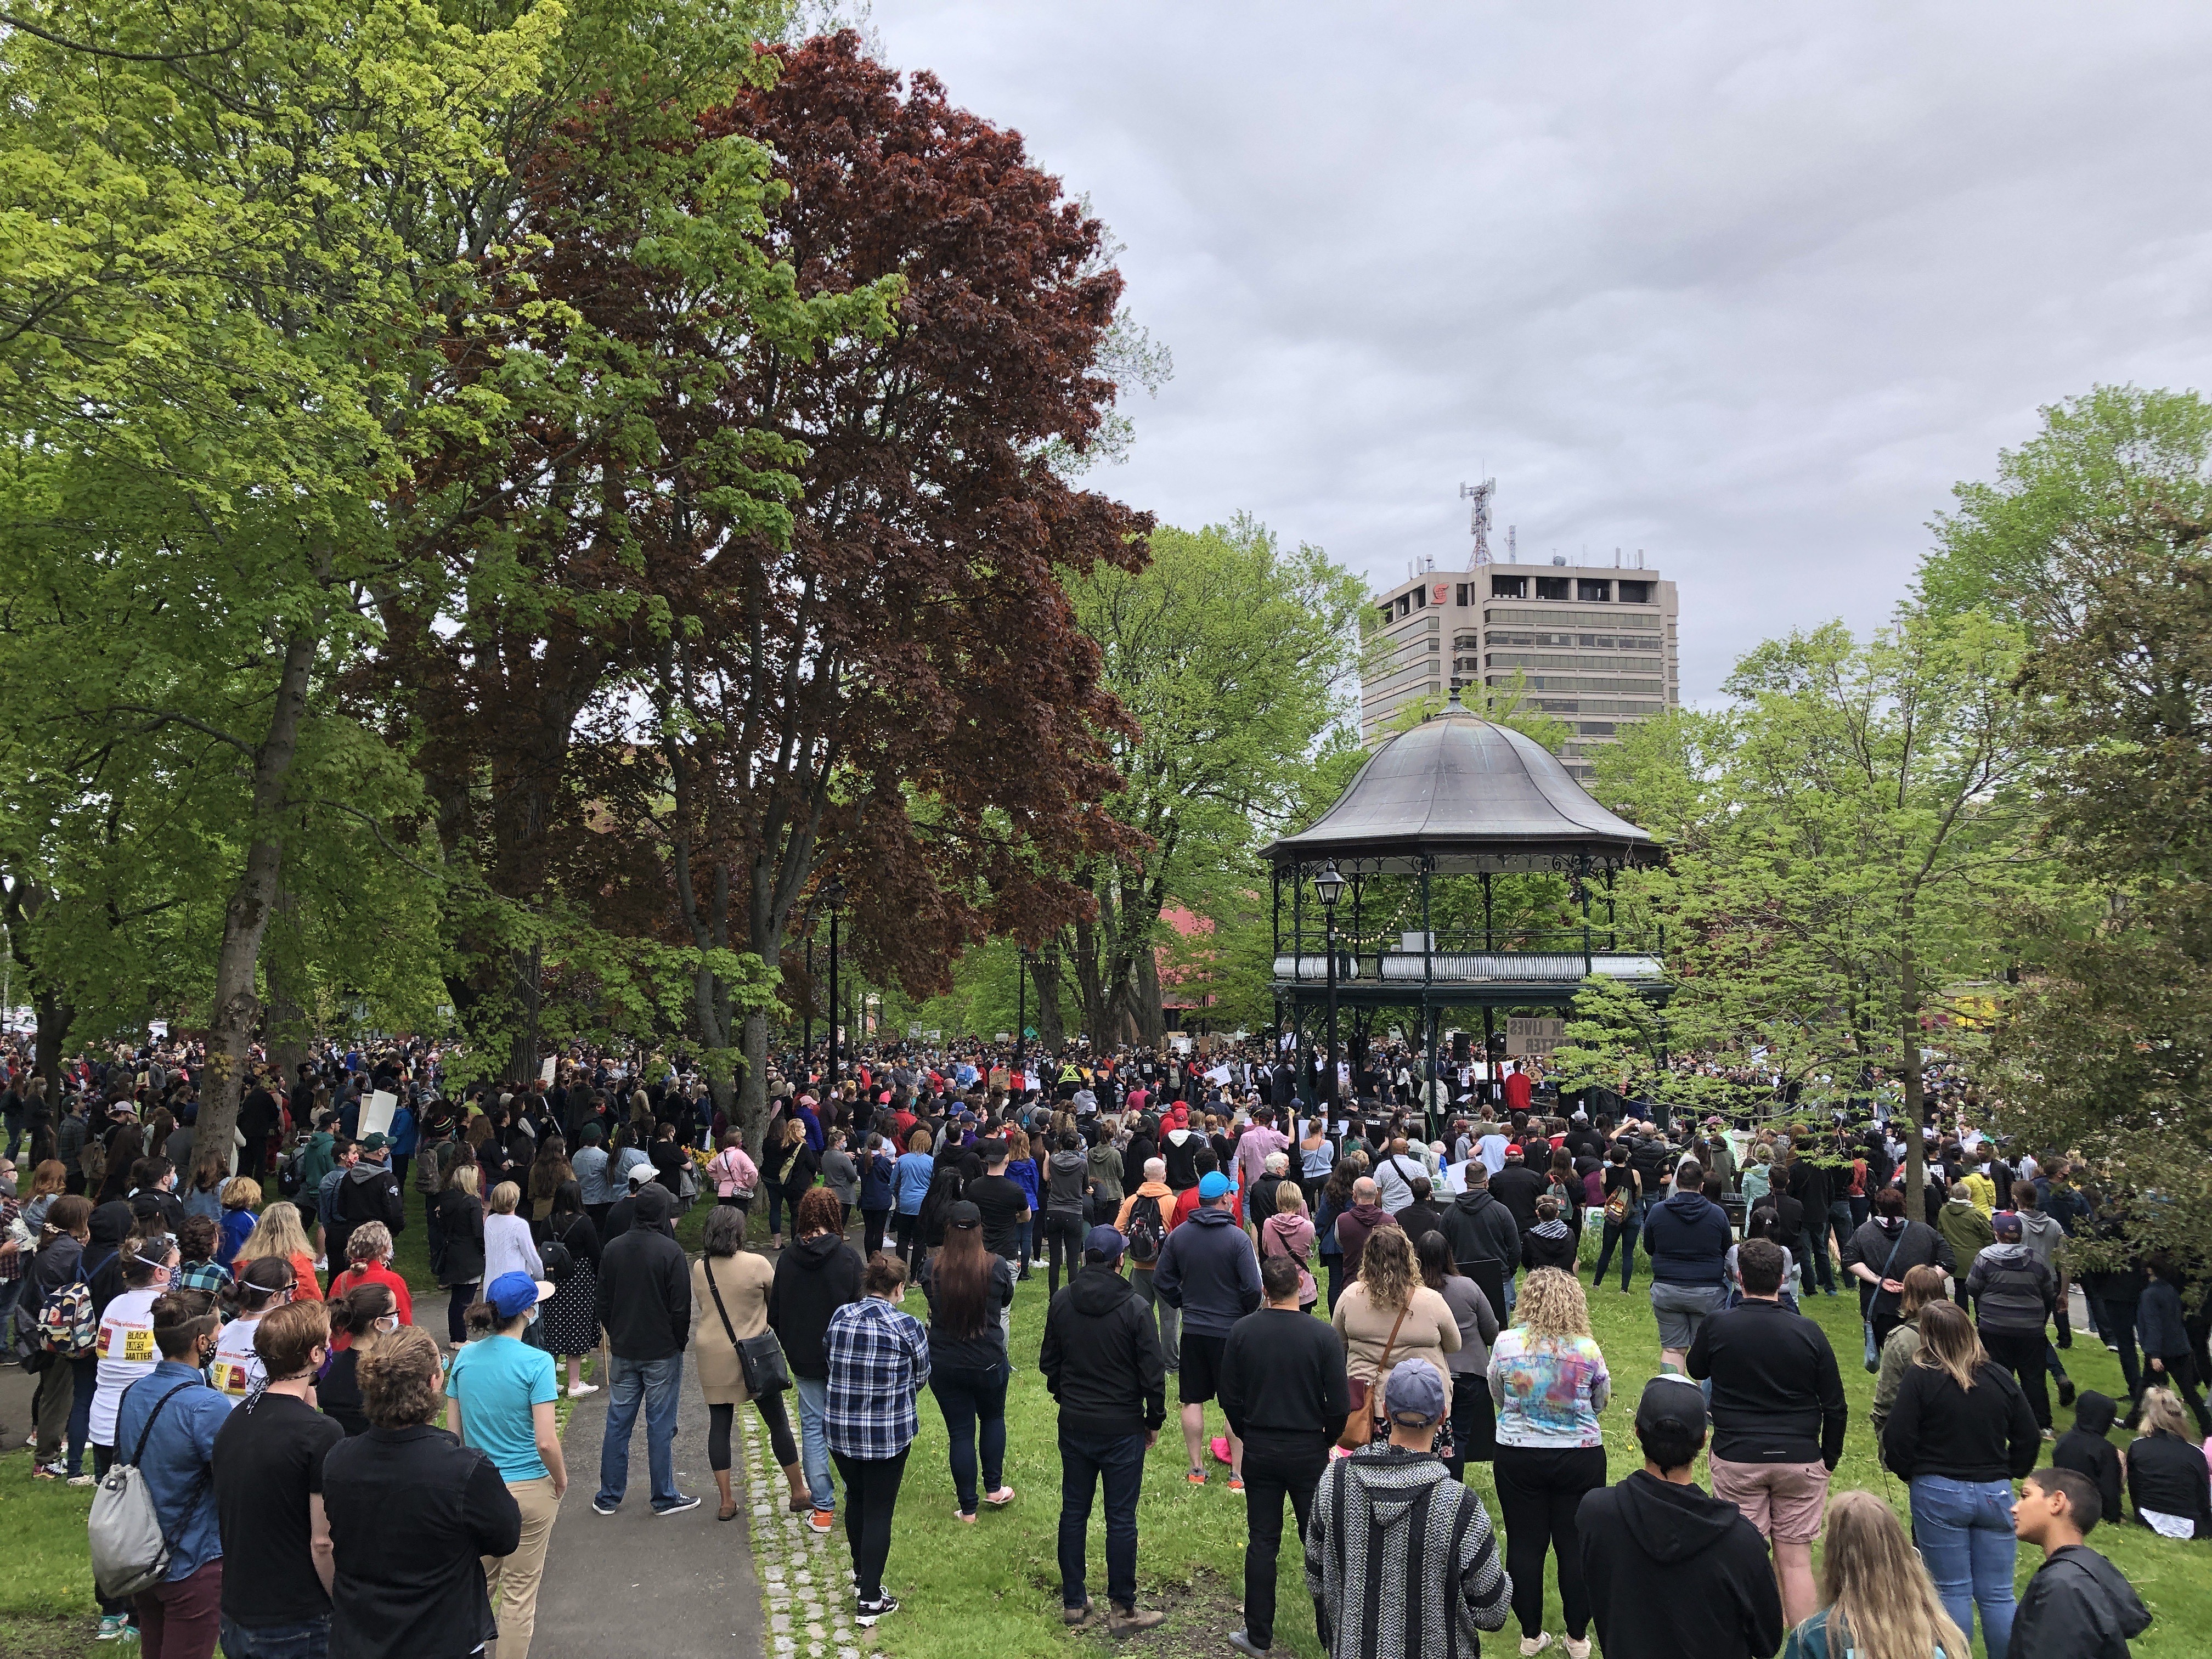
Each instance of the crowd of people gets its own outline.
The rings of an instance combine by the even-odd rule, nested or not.
[[[1376,1099],[1316,1116],[1264,1062],[1145,1055],[1026,1066],[1002,1052],[860,1057],[832,1082],[794,1055],[778,1069],[758,1157],[681,1066],[588,1057],[530,1085],[445,1091],[434,1050],[317,1054],[289,1080],[258,1072],[229,1156],[191,1158],[198,1067],[188,1047],[76,1062],[53,1081],[10,1065],[0,1276],[11,1354],[38,1371],[37,1475],[120,1492],[125,1468],[149,1492],[169,1553],[158,1583],[101,1596],[101,1634],[162,1655],[471,1654],[527,1659],[539,1577],[567,1474],[556,1402],[608,1390],[593,1510],[619,1510],[641,1415],[655,1514],[702,1508],[677,1482],[672,1443],[687,1357],[706,1405],[719,1520],[738,1514],[732,1441],[738,1411],[758,1413],[795,1513],[848,1549],[858,1624],[897,1609],[884,1576],[925,1390],[945,1427],[959,1523],[1016,1499],[1006,1428],[1014,1306],[1033,1275],[1047,1281],[1037,1369],[1058,1409],[1059,1569],[1065,1622],[1121,1635],[1162,1622],[1139,1595],[1137,1504],[1174,1387],[1188,1486],[1224,1480],[1247,1513],[1242,1652],[1269,1651],[1287,1504],[1322,1641],[1337,1659],[1472,1654],[1482,1632],[1518,1626],[1521,1652],[1759,1654],[1963,1655],[1977,1622],[1990,1656],[2124,1653],[2148,1614],[2087,1535],[2127,1517],[2167,1537],[2212,1538],[2207,1484],[2203,1289],[2166,1260],[2081,1275],[2094,1331],[2121,1357],[2128,1399],[2077,1390],[2066,1373],[2068,1240],[2112,1233],[2117,1202],[2060,1159],[1927,1129],[1930,1204],[1906,1214],[1900,1125],[1828,1121],[1772,1131],[1543,1110],[1523,1070],[1443,1120]],[[1879,1498],[1829,1489],[1850,1429],[1837,1353],[1803,1305],[1842,1281],[1858,1295],[1881,1463],[1905,1486],[1911,1533]],[[1588,1297],[1633,1286],[1641,1244],[1660,1372],[1634,1403],[1643,1468],[1609,1482],[1601,1425],[1613,1391]],[[421,1225],[447,1308],[423,1325],[392,1256],[407,1227]],[[1088,1525],[1104,1510],[1104,1608],[1089,1594]],[[2045,1562],[2015,1605],[2013,1559],[2024,1539]],[[706,1207],[697,1258],[677,1242],[677,1219]],[[1489,1463],[1498,1516],[1466,1481],[1468,1465]],[[1544,1629],[1548,1574],[1565,1629]],[[2057,1436],[2046,1381],[2075,1425]]]

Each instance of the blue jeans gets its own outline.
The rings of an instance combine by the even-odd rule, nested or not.
[[[950,1443],[950,1462],[962,1513],[973,1516],[978,1510],[978,1442],[980,1438],[982,1491],[996,1491],[1002,1486],[1006,1442],[1006,1401],[1009,1372],[1005,1365],[987,1368],[934,1367],[928,1382],[945,1421]]]
[[[609,1397],[600,1462],[599,1502],[619,1505],[626,1492],[631,1436],[641,1402],[646,1418],[653,1505],[657,1510],[676,1503],[679,1497],[674,1479],[672,1447],[680,1391],[683,1363],[681,1353],[641,1363],[612,1355],[609,1369]]]
[[[1971,1640],[1975,1607],[1979,1607],[1987,1659],[2005,1659],[2015,1612],[2014,1585],[2017,1545],[2009,1515],[2014,1493],[2009,1481],[1972,1482],[1939,1476],[1920,1476],[1910,1483],[1914,1540],[1948,1613]]]
[[[326,1614],[314,1620],[263,1627],[244,1627],[226,1617],[220,1620],[220,1644],[226,1659],[326,1659],[329,1647],[331,1618]]]
[[[1095,1491],[1103,1480],[1105,1515],[1108,1596],[1112,1603],[1125,1610],[1133,1609],[1136,1596],[1137,1507],[1146,1449],[1144,1435],[1107,1436],[1077,1432],[1062,1422],[1058,1436],[1063,1469],[1062,1502],[1058,1526],[1057,1547],[1064,1607],[1075,1609],[1087,1605],[1085,1547]]]
[[[793,1376],[793,1386],[799,1409],[803,1469],[813,1507],[824,1511],[835,1509],[836,1498],[825,1430],[827,1380]]]

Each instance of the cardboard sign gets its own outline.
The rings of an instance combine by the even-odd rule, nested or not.
[[[374,1133],[388,1134],[398,1105],[398,1096],[392,1092],[378,1091],[369,1096],[362,1110],[358,1127],[362,1137]]]
[[[544,1061],[541,1067],[541,1080],[550,1087],[556,1080],[557,1073],[558,1055],[547,1057]]]
[[[1565,1021],[1562,1018],[1509,1017],[1506,1023],[1506,1053],[1510,1058],[1548,1055],[1564,1041]]]

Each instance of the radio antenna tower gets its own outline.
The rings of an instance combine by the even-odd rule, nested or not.
[[[1470,528],[1474,541],[1470,568],[1484,566],[1492,562],[1489,538],[1492,523],[1492,505],[1497,487],[1495,478],[1487,478],[1479,484],[1471,486],[1462,482],[1459,489],[1461,498],[1472,500]]]

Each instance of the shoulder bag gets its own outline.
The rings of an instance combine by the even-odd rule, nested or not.
[[[1371,1443],[1376,1427],[1375,1392],[1372,1385],[1363,1379],[1352,1379],[1347,1385],[1352,1407],[1337,1444],[1347,1450],[1355,1450]],[[1410,1304],[1395,1321],[1376,1368],[1378,1380],[1387,1374],[1397,1336],[1410,1310]]]
[[[140,1466],[148,1438],[162,1410],[179,1392],[202,1383],[197,1376],[170,1389],[156,1404],[139,1437],[131,1458],[112,1466],[95,1491],[88,1522],[90,1553],[99,1593],[111,1601],[125,1600],[166,1580],[173,1553]]]
[[[702,1265],[718,1314],[735,1351],[749,1395],[757,1399],[779,1393],[791,1386],[791,1376],[783,1351],[773,1330],[742,1340],[737,1337],[714,1274],[711,1258],[702,1257]]]

